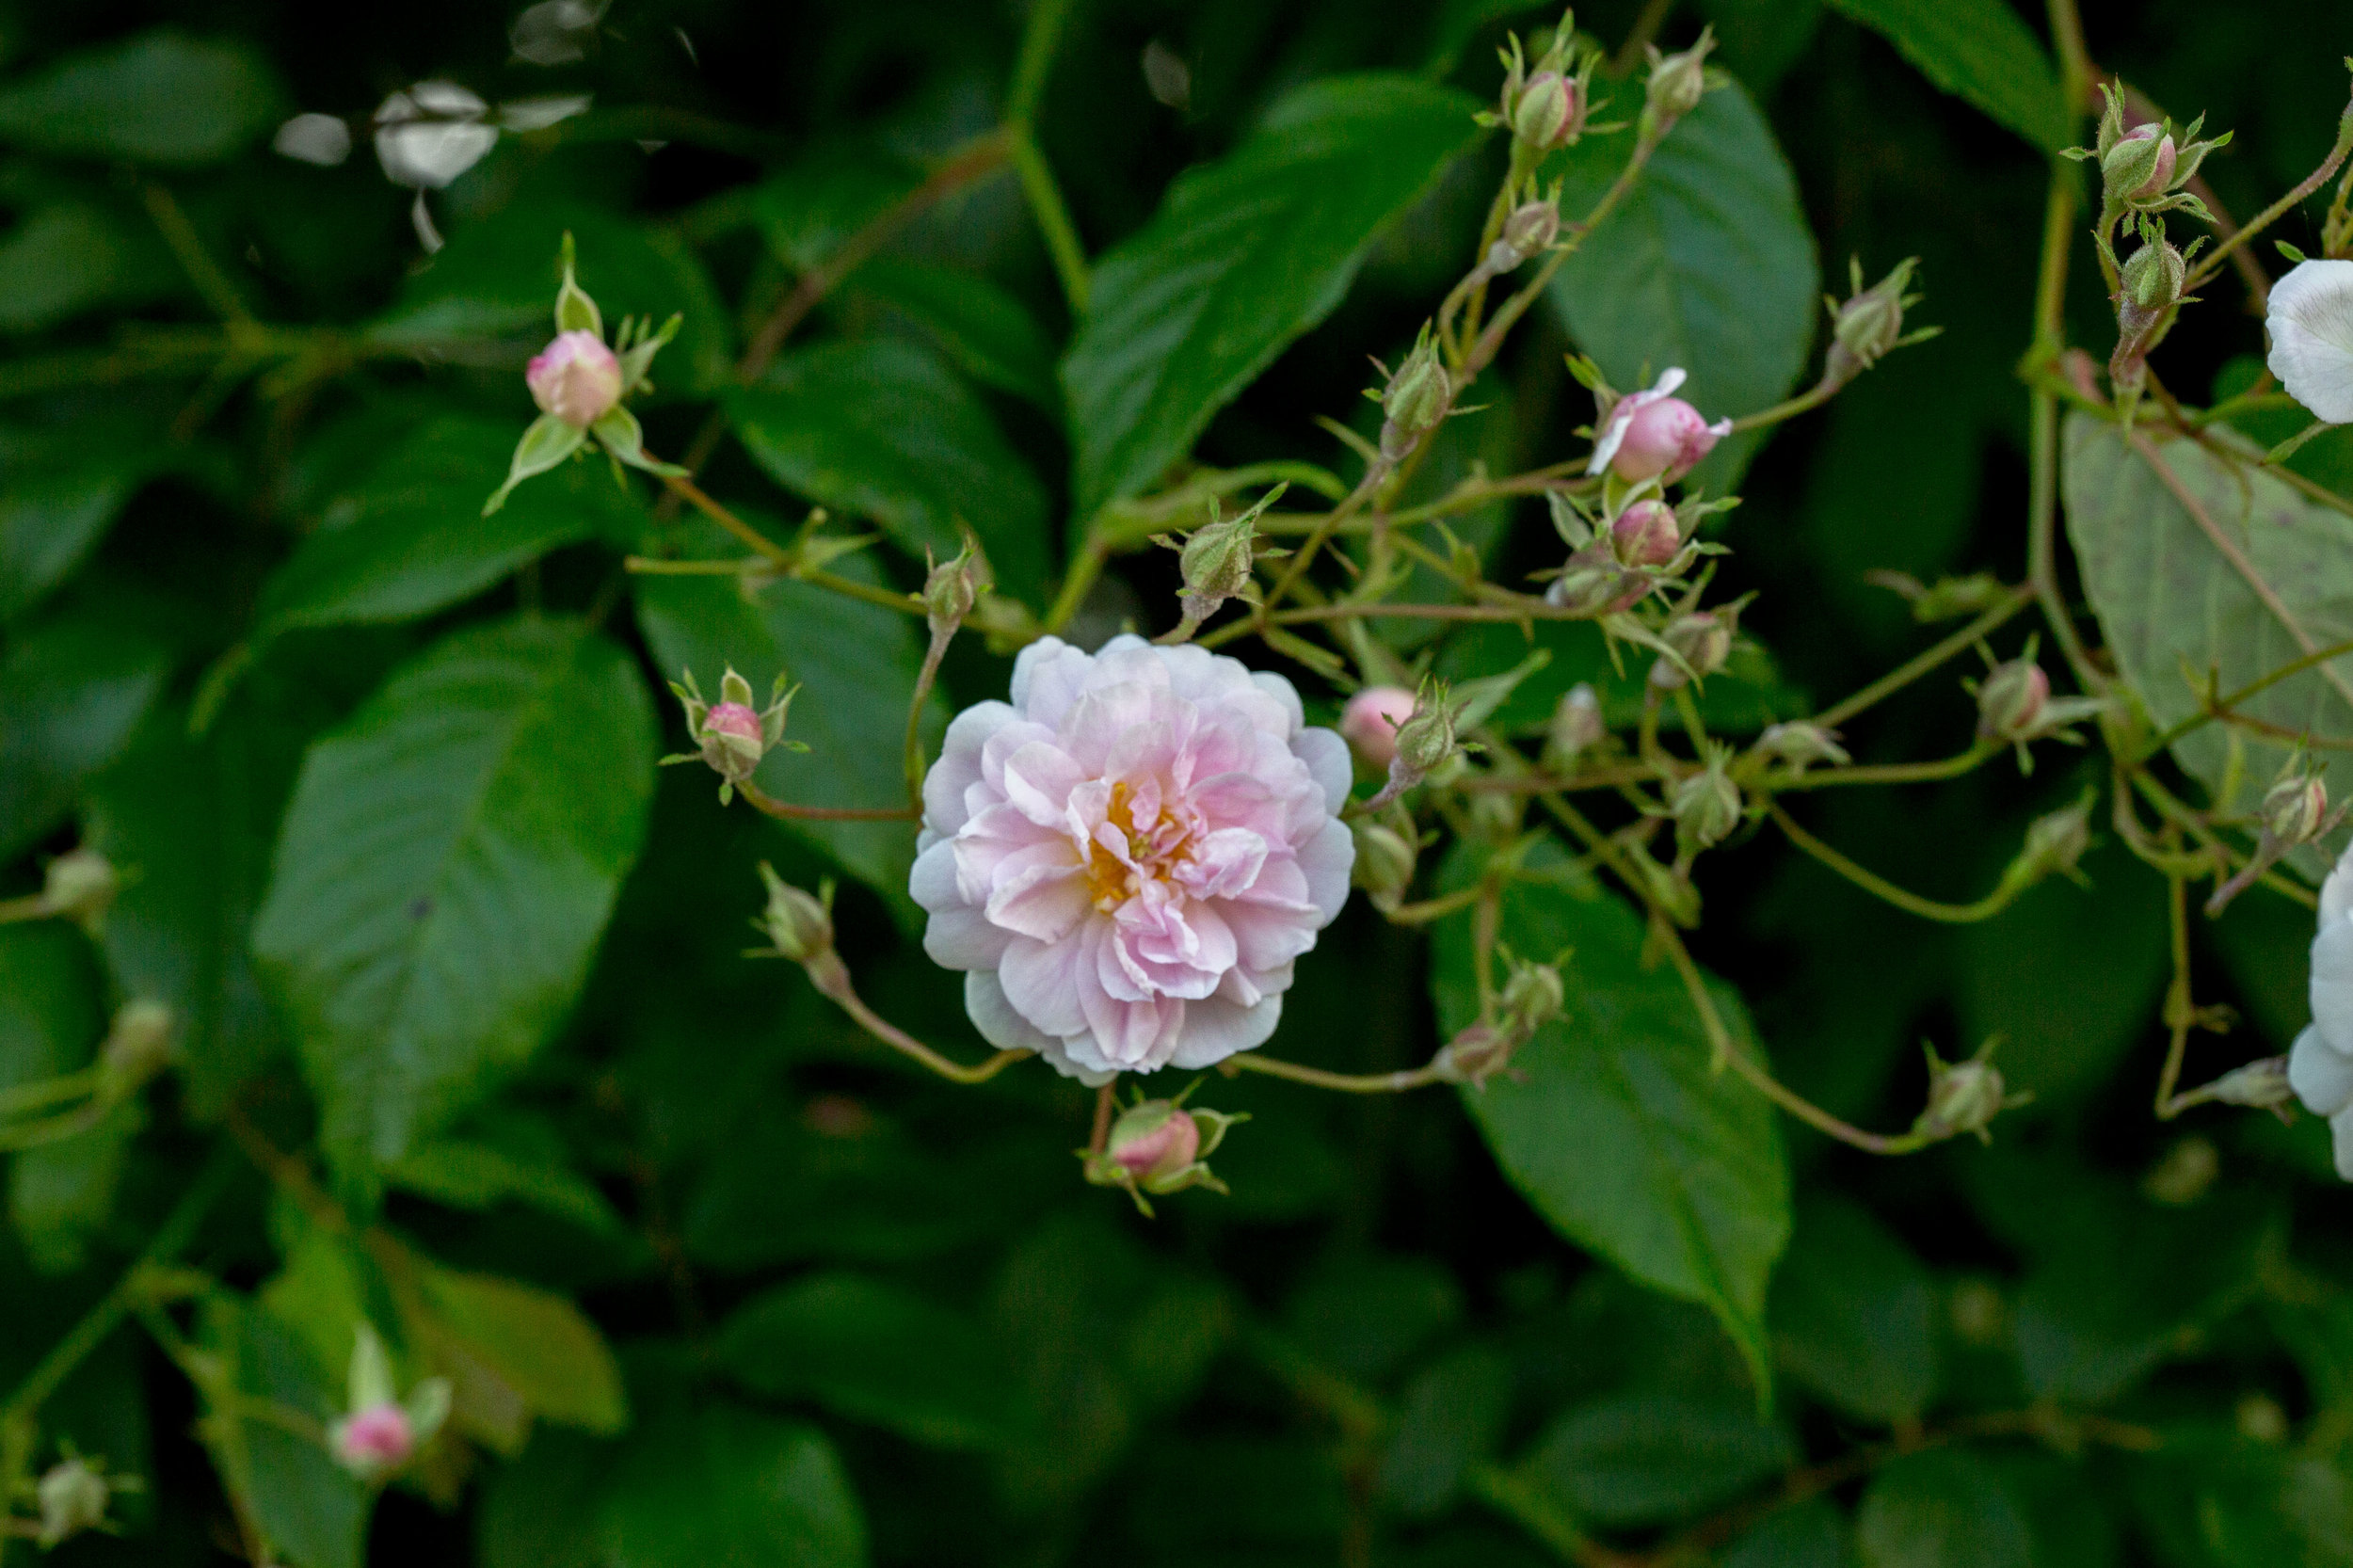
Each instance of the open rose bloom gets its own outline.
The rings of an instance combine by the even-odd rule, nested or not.
[[[1346,799],[1352,773],[1346,744],[1330,729],[1305,728],[1299,697],[1287,680],[1193,647],[1160,648],[1122,635],[1092,656],[1049,636],[1025,648],[1016,664],[1009,703],[982,702],[956,717],[924,785],[924,822],[910,892],[930,912],[925,949],[941,965],[967,971],[966,1006],[982,1035],[1000,1048],[1034,1048],[1067,1075],[1096,1084],[1117,1073],[1204,1067],[1264,1042],[1274,1030],[1296,961],[1342,906],[1354,848],[1337,812]]]
[[[2287,1067],[2290,1084],[2307,1110],[2330,1121],[2336,1166],[2341,1176],[2353,1181],[2353,849],[2349,849],[2322,886],[2317,933],[2311,948],[2310,998],[2313,1020],[2294,1044]]]

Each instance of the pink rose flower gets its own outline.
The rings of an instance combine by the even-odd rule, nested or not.
[[[395,1470],[407,1462],[415,1448],[415,1437],[409,1416],[399,1403],[388,1400],[356,1412],[333,1423],[329,1432],[329,1445],[338,1462],[354,1473],[367,1478]]]
[[[621,371],[617,358],[597,333],[581,328],[559,333],[527,366],[526,382],[539,409],[581,429],[588,428],[613,408],[621,393]]]
[[[1295,963],[1343,904],[1353,856],[1353,838],[1335,813],[1347,798],[1352,775],[1345,743],[1330,729],[1305,728],[1300,700],[1289,681],[1193,647],[1160,648],[1126,634],[1092,655],[1048,636],[1017,658],[1009,703],[981,702],[956,717],[924,785],[924,820],[909,891],[931,913],[924,948],[942,966],[967,971],[966,1006],[981,1034],[997,1048],[1036,1049],[1064,1074],[1096,1085],[1122,1072],[1204,1067],[1264,1042],[1275,1028]]]
[[[1385,771],[1396,754],[1397,731],[1413,713],[1416,703],[1415,694],[1401,687],[1383,685],[1365,688],[1353,696],[1345,706],[1339,725],[1340,733],[1370,767]]]
[[[1651,390],[1630,393],[1617,400],[1596,441],[1587,472],[1595,475],[1609,468],[1625,481],[1636,482],[1657,476],[1672,482],[1697,464],[1734,425],[1728,418],[1710,424],[1689,404],[1671,395],[1688,377],[1683,368],[1669,368]]]

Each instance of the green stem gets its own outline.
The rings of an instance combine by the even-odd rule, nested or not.
[[[1072,317],[1083,318],[1089,308],[1091,280],[1083,246],[1048,165],[1026,123],[1007,126],[1012,160],[1051,260]]]
[[[829,947],[802,966],[817,990],[837,1004],[873,1037],[941,1077],[961,1084],[982,1083],[1035,1052],[1024,1049],[1001,1050],[983,1064],[969,1067],[955,1063],[875,1014],[856,991],[848,968]]]
[[[1363,1075],[1344,1074],[1266,1057],[1255,1051],[1235,1054],[1220,1065],[1220,1070],[1231,1074],[1245,1070],[1343,1093],[1372,1094],[1408,1091],[1445,1081],[1433,1064],[1415,1069]]]
[[[1967,904],[1955,904],[1928,899],[1903,888],[1867,870],[1803,829],[1777,805],[1769,804],[1768,810],[1773,821],[1800,849],[1866,891],[1901,909],[1925,919],[1951,924],[1972,924],[1993,917],[2013,901],[2022,888],[2007,878],[1985,897]]]

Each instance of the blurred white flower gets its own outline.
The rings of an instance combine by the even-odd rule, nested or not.
[[[2292,396],[2321,420],[2332,424],[2353,423],[2353,260],[2308,260],[2298,264],[2270,290],[2266,325],[2272,342],[2267,365]]]
[[[517,58],[548,68],[576,62],[585,57],[588,42],[606,7],[601,3],[591,5],[583,0],[540,0],[519,14],[510,29],[510,44]]]
[[[280,126],[273,140],[273,149],[281,155],[318,167],[335,167],[343,163],[350,153],[352,140],[349,128],[341,118],[318,113],[305,113],[291,118]]]
[[[494,146],[500,131],[483,120],[488,104],[472,92],[447,82],[426,81],[390,96],[376,113],[376,150],[386,176],[395,184],[420,190],[443,188],[485,156]]]
[[[2296,1041],[2289,1059],[2288,1075],[2291,1087],[2308,1110],[2330,1120],[2338,1172],[2353,1181],[2353,849],[2349,849],[2324,884],[2321,894],[2318,931],[2311,948],[2310,1001],[2313,1021]]]

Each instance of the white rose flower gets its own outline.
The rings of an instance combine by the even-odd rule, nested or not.
[[[2289,1059],[2289,1084],[2308,1110],[2329,1120],[2338,1172],[2353,1181],[2353,849],[2349,849],[2324,884],[2321,895],[2318,931],[2311,950],[2310,1001],[2313,1021],[2297,1039]]]
[[[2353,423],[2353,260],[2308,260],[2298,264],[2270,290],[2266,326],[2272,344],[2266,365],[2292,396],[2321,420],[2332,424]]]

